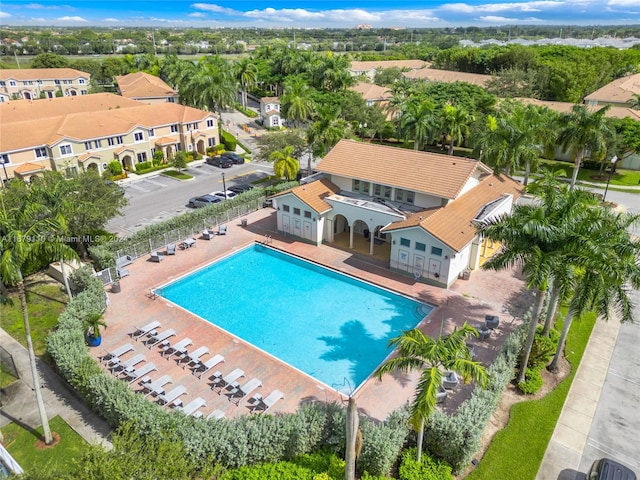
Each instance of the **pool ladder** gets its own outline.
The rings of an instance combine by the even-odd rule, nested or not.
[[[266,245],[271,244],[273,240],[271,235],[267,234],[264,237],[263,241],[261,243],[265,244]]]

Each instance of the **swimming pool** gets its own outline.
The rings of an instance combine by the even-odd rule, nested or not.
[[[262,245],[255,244],[159,289],[157,293],[163,297],[287,363],[337,390],[347,393],[361,384],[391,352],[387,347],[389,339],[415,326],[432,311],[433,307]]]

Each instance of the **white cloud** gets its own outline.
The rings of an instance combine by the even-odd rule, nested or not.
[[[80,22],[84,23],[88,22],[87,20],[79,16],[65,16],[57,18],[58,21],[67,22]]]
[[[52,5],[48,6],[40,4],[35,3],[31,3],[26,5],[25,4],[25,8],[32,9],[43,9],[54,10],[62,8],[60,6]]]
[[[217,13],[223,13],[229,15],[242,15],[242,12],[229,8],[220,6],[215,4],[199,3],[191,4],[191,8]]]
[[[640,7],[640,0],[610,0],[607,4],[607,5],[612,6],[633,7]]]
[[[116,18],[104,18],[103,21],[106,22],[119,22],[120,20]]]
[[[500,16],[490,16],[480,16],[477,20],[484,23],[496,24],[515,23],[513,22],[524,23],[538,23],[543,21],[538,18],[534,17],[522,18],[512,18]]]
[[[445,4],[439,7],[438,10],[459,13],[475,14],[484,13],[509,12],[537,12],[559,8],[567,5],[567,2],[555,1],[534,1],[530,2],[514,3],[490,4],[471,5],[463,3],[459,3]]]
[[[4,12],[0,11],[0,18],[8,18],[12,16],[11,14]]]
[[[196,12],[188,14],[189,17],[202,18],[206,18],[207,15],[201,12]]]

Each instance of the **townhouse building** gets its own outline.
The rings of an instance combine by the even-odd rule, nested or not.
[[[52,98],[60,96],[72,96],[87,95],[90,84],[90,74],[69,68],[52,68],[48,69],[0,69],[0,102],[4,102],[18,99],[33,100],[41,98]]]

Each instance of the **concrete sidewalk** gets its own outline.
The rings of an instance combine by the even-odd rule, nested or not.
[[[79,434],[88,442],[92,444],[100,444],[110,449],[109,435],[111,430],[106,422],[88,408],[82,399],[48,366],[38,359],[37,363],[46,412],[49,419],[59,415]],[[0,328],[0,343],[13,357],[20,379],[1,391],[0,428],[10,423],[19,423],[31,428],[38,428],[41,424],[33,389],[33,382],[27,349]]]
[[[609,367],[620,328],[620,322],[614,320],[607,322],[599,318],[596,323],[575,376],[535,480],[572,480],[580,477],[579,468],[587,440]]]

